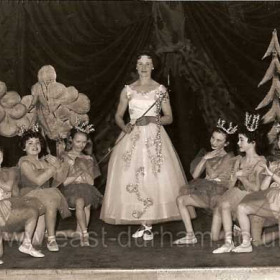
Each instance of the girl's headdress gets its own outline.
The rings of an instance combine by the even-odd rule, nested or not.
[[[225,128],[226,122],[226,121],[220,118],[219,117],[216,127],[219,128],[225,132],[225,133],[229,134],[233,134],[237,131],[238,125],[234,126],[233,125],[231,121],[226,129],[226,126]]]
[[[78,124],[73,127],[76,129],[76,130],[86,134],[90,134],[90,133],[95,131],[94,126],[93,128],[93,124],[88,124],[88,122],[79,122]]]
[[[250,114],[247,112],[246,111],[245,119],[245,123],[244,123],[246,128],[249,132],[253,132],[257,129],[259,125],[260,115],[258,114],[254,115],[256,114]]]
[[[40,132],[39,126],[36,122],[36,124],[33,124],[28,128],[25,126],[24,125],[20,126],[17,134],[19,135],[17,136],[24,136],[22,135],[29,131],[37,133]]]

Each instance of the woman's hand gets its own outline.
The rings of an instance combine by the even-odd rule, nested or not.
[[[144,116],[142,117],[138,119],[137,118],[136,125],[139,126],[145,126],[149,124],[149,123],[153,123],[157,124],[157,117],[149,116]]]
[[[82,183],[83,181],[83,179],[81,175],[79,176],[75,179],[75,183]]]
[[[127,124],[126,125],[124,129],[123,129],[126,134],[132,133],[130,132],[132,131],[134,126],[130,123],[129,123]]]
[[[209,151],[206,155],[205,154],[203,158],[206,160],[214,158],[218,156],[221,156],[225,154],[225,151],[222,149],[218,149],[220,150],[214,150],[210,152]]]
[[[262,163],[258,166],[261,168],[263,168],[263,172],[262,173],[267,176],[272,176],[273,174],[273,173],[268,167],[265,163]]]
[[[49,154],[49,155],[46,156],[45,159],[48,163],[57,169],[60,167],[60,160],[59,162],[58,158],[55,157]]]

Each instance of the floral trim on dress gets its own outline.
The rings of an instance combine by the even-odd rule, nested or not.
[[[144,199],[141,195],[140,191],[139,190],[140,179],[139,177],[140,175],[143,176],[145,175],[144,168],[145,167],[140,167],[136,172],[136,182],[134,185],[133,183],[129,184],[126,186],[126,190],[130,193],[135,193],[138,201],[142,202],[144,207],[142,211],[140,210],[134,210],[132,213],[132,217],[134,217],[136,219],[140,219],[147,210],[147,209],[153,205],[153,201],[152,198],[148,198],[150,197]]]
[[[155,99],[156,103],[155,103],[157,115],[157,132],[155,138],[148,137],[150,138],[145,139],[145,143],[147,150],[148,156],[152,164],[152,169],[155,176],[161,171],[161,166],[164,162],[164,158],[162,154],[161,126],[160,119],[160,113],[162,108],[161,104],[169,99],[168,91],[163,85],[159,85],[159,87],[153,90],[146,92],[139,92],[133,89],[128,85],[126,85],[127,97],[130,101],[133,93],[140,94],[144,96],[151,93],[155,93]],[[131,136],[131,140],[132,144],[130,149],[123,154],[122,158],[125,162],[127,167],[129,167],[131,162],[132,156],[136,146],[136,142],[140,139],[140,130],[138,133]],[[154,145],[155,149],[154,155],[151,150],[151,149]]]
[[[140,131],[136,128],[134,128],[138,130],[134,133],[131,133],[129,140],[130,139],[131,141],[131,145],[130,149],[125,152],[122,156],[123,161],[124,160],[126,168],[127,166],[127,169],[130,165],[133,153],[136,147],[136,143],[140,138]]]
[[[161,128],[160,118],[161,106],[161,105],[165,98],[166,102],[167,101],[166,97],[168,93],[167,92],[166,88],[162,86],[160,86],[156,95],[156,102],[155,107],[156,105],[157,119],[157,131],[156,135],[154,139],[150,138],[146,139],[145,142],[148,154],[149,159],[150,158],[154,175],[158,175],[156,174],[161,172],[161,168],[162,163],[163,165],[164,159],[162,152]],[[153,155],[150,149],[151,146],[155,146],[155,154]]]

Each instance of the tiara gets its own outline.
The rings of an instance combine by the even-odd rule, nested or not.
[[[255,115],[256,114],[250,114],[247,112],[246,111],[245,120],[245,125],[248,131],[252,132],[256,130],[258,128],[260,116],[259,114]]]
[[[228,134],[233,134],[237,131],[238,125],[234,126],[233,126],[232,122],[230,122],[228,128],[225,127],[226,121],[220,118],[219,117],[216,127],[217,127],[221,129]]]
[[[89,124],[86,122],[81,122],[79,123],[75,126],[74,127],[77,131],[84,132],[82,133],[88,134],[95,131],[94,126],[93,128],[93,124]]]
[[[37,132],[39,132],[39,125],[37,124],[33,124],[28,128],[24,125],[23,125],[19,127],[17,135],[20,136],[24,136],[22,135],[28,131]]]

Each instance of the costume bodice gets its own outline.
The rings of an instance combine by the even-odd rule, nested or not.
[[[242,158],[241,156],[237,156],[237,163],[236,161],[237,170],[235,171],[242,170],[243,172],[243,177],[247,179],[250,183],[258,185],[260,185],[265,176],[262,171],[264,169],[259,166],[263,164],[263,163],[266,164],[266,160],[265,157],[261,156],[259,158],[255,163],[248,166],[242,166]],[[237,185],[240,189],[244,189],[247,190],[247,186],[243,185],[239,180]]]
[[[232,160],[233,156],[231,153],[226,153],[225,155],[212,158],[206,161],[205,167],[206,175],[206,179],[218,179],[222,181],[226,181],[230,180],[234,164],[234,161]]]
[[[91,156],[82,154],[80,155],[74,155],[74,154],[70,152],[66,152],[62,154],[62,157],[70,166],[69,174],[68,175],[69,177],[74,176],[79,172],[79,174],[82,170],[81,177],[82,181],[79,183],[91,184],[91,182],[89,182],[88,177],[84,175],[88,175],[93,179],[100,175],[93,171],[96,169],[94,165],[95,164],[93,159]]]
[[[21,166],[23,162],[27,162],[32,168],[35,171],[35,170],[43,173],[48,166],[47,162],[41,159],[38,160],[32,157],[28,156],[24,156],[20,158],[18,164],[20,171],[20,187],[23,188],[27,187],[30,188],[38,188],[38,185],[36,185],[33,181],[26,177],[26,176],[23,172],[22,174]],[[39,186],[39,188],[45,188],[50,187],[50,182],[48,181],[41,186]],[[34,174],[35,177],[35,172]]]
[[[145,92],[139,92],[135,90],[130,86],[126,84],[127,97],[129,101],[129,111],[130,119],[133,120],[137,119],[143,115],[154,103],[160,96],[161,95],[165,94],[165,98],[167,98],[166,88],[162,85],[160,85],[155,89],[151,91]],[[157,106],[153,106],[145,115],[146,116],[156,116],[159,114]]]

